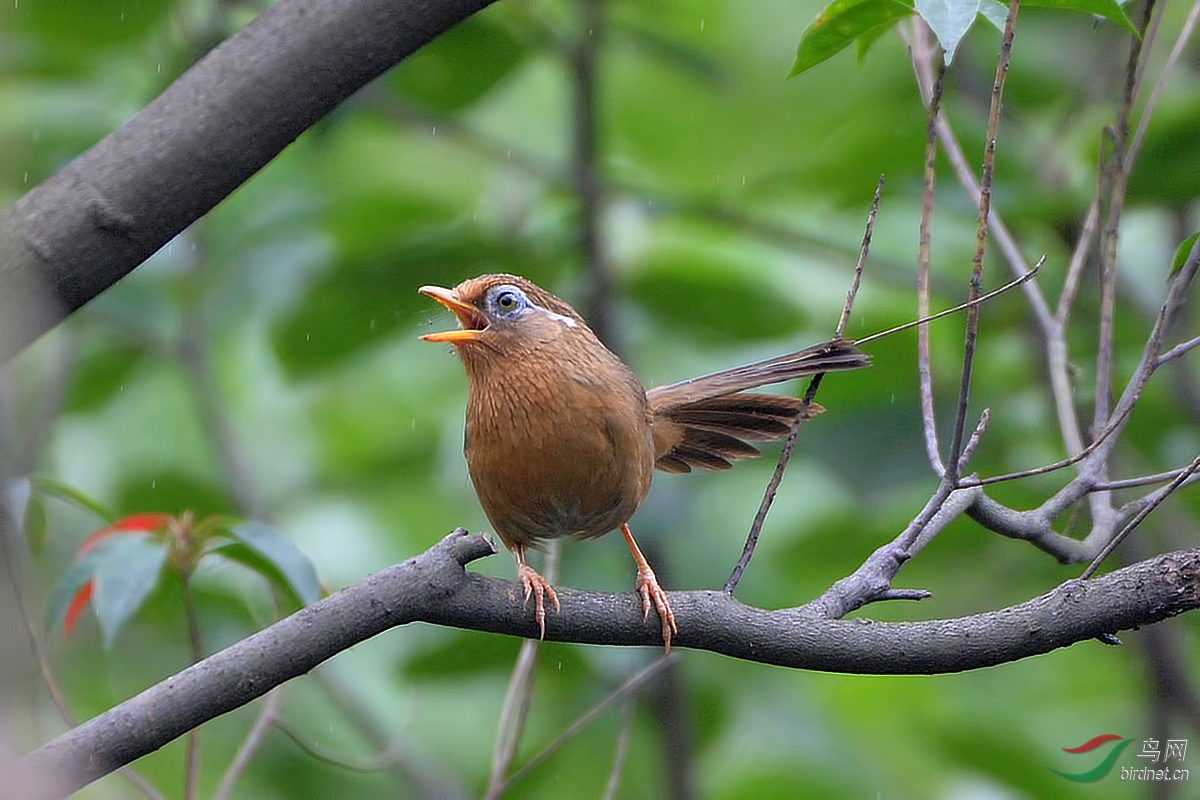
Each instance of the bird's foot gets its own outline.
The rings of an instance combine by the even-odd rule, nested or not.
[[[544,597],[548,596],[554,605],[556,612],[561,610],[559,601],[554,590],[544,577],[523,562],[518,564],[517,576],[520,583],[524,588],[524,598],[526,605],[532,594],[535,599],[535,616],[540,632],[539,638],[544,639],[545,629],[545,610]]]
[[[642,599],[644,622],[648,617],[652,603],[661,622],[665,653],[669,653],[672,636],[672,632],[677,632],[675,618],[666,593],[661,587],[653,570],[646,564],[639,569],[635,585],[636,590]]]

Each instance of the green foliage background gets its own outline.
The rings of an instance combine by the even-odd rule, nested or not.
[[[14,442],[54,415],[32,471],[61,481],[117,512],[266,513],[310,555],[331,589],[422,551],[455,526],[485,529],[460,453],[465,376],[446,348],[416,341],[449,320],[415,288],[500,270],[523,274],[575,302],[590,284],[577,242],[578,200],[570,178],[573,75],[563,45],[580,37],[576,3],[504,2],[462,25],[358,95],[142,268],[35,345],[4,373],[5,424]],[[877,176],[888,179],[852,337],[911,319],[925,119],[901,39],[885,34],[859,66],[848,52],[789,82],[798,36],[819,10],[817,2],[613,2],[598,42],[598,130],[607,202],[602,234],[614,278],[614,344],[650,386],[794,348],[829,336],[842,304]],[[1106,731],[1141,740],[1155,732],[1144,635],[1131,633],[1122,649],[1089,642],[1051,655],[963,675],[899,678],[799,673],[690,652],[680,661],[693,789],[705,797],[917,797],[1130,796],[1135,790],[1111,778],[1089,787],[1066,783],[1045,768],[1085,769],[1060,751]],[[0,9],[0,202],[7,204],[127,119],[201,54],[256,14],[255,4],[154,0],[103,2],[32,0]],[[739,597],[766,608],[797,605],[820,593],[903,527],[935,487],[921,441],[913,334],[873,344],[874,368],[826,380],[820,398],[830,411],[808,426]],[[284,687],[282,718],[309,741],[363,758],[375,750],[346,704],[375,720],[414,762],[469,794],[485,786],[497,716],[518,640],[413,625],[339,655],[322,676]],[[1077,13],[1022,11],[1001,131],[995,201],[1031,259],[1047,253],[1042,282],[1057,287],[1092,192],[1101,127],[1111,121],[1128,36]],[[1177,244],[1200,224],[1200,56],[1194,43],[1166,93],[1133,181],[1122,250],[1118,335],[1121,376],[1137,359]],[[718,475],[662,476],[634,524],[668,588],[718,588],[732,569],[774,458]],[[985,475],[1034,466],[1063,456],[1028,310],[1015,294],[985,308],[974,412],[989,405],[993,421],[973,467]],[[959,616],[1024,601],[1079,573],[1020,542],[1002,539],[962,520],[903,570],[899,584],[932,590],[928,602],[869,606],[862,615],[888,620]],[[109,651],[90,620],[71,638],[51,635],[52,664],[77,719],[99,713],[189,663],[177,580],[165,580]],[[521,754],[530,755],[656,653],[545,644]],[[1185,464],[1198,450],[1196,368],[1186,360],[1156,380],[1133,422],[1119,467],[1135,475]],[[239,797],[385,797],[397,792],[397,769],[360,774],[321,763],[275,732],[237,788]],[[196,575],[204,648],[213,651],[268,623],[274,613],[262,581],[234,566],[212,566]],[[612,711],[518,785],[514,797],[599,796],[613,760],[621,714]],[[969,155],[979,158],[999,33],[977,24],[949,72],[946,108]],[[936,302],[948,306],[964,297],[975,212],[942,164],[933,234]],[[35,497],[27,530],[33,583],[42,603],[81,540],[103,521],[59,501]],[[638,695],[620,796],[650,797],[665,792],[658,692]],[[611,590],[631,587],[632,566],[618,537],[564,547],[561,584]],[[1185,492],[1143,528],[1125,560],[1196,542],[1197,498]],[[201,795],[211,795],[256,711],[251,707],[204,728]],[[939,408],[949,419],[962,344],[959,322],[933,328]],[[1082,399],[1090,394],[1095,288],[1090,275],[1073,332]],[[183,745],[178,741],[135,767],[170,797],[180,792]],[[61,730],[42,692],[25,699],[21,746],[31,747]],[[1066,479],[1053,475],[996,489],[997,498],[1017,508],[1035,506]],[[1168,624],[1188,665],[1200,663],[1194,615]],[[1167,7],[1157,48],[1165,53],[1187,9]],[[131,785],[112,776],[82,796],[127,797]],[[511,578],[505,555],[475,568]],[[988,285],[1008,279],[993,258]],[[229,447],[245,462],[230,470]]]

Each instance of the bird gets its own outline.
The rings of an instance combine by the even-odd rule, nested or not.
[[[811,417],[824,409],[790,396],[745,393],[749,389],[808,375],[866,367],[870,360],[850,342],[838,338],[788,354],[646,391],[632,369],[602,343],[580,314],[567,303],[523,277],[507,274],[485,274],[446,288],[426,284],[417,290],[452,311],[459,329],[423,334],[422,341],[453,344],[469,378],[463,451],[476,496],[496,534],[514,556],[526,606],[532,594],[540,637],[545,638],[545,597],[561,612],[556,590],[526,560],[527,551],[558,537],[595,538],[619,528],[637,566],[635,590],[641,598],[644,622],[653,606],[660,621],[665,651],[678,627],[668,598],[627,524],[648,493],[655,468],[670,473],[730,469],[734,460],[761,455],[751,441],[770,441],[788,434],[799,417]]]

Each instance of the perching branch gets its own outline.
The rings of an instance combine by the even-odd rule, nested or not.
[[[538,628],[515,583],[465,571],[464,565],[496,551],[490,539],[458,529],[422,555],[383,570],[231,646],[54,739],[25,758],[20,768],[56,781],[52,792],[65,795],[160,747],[209,720],[240,707],[354,645],[394,627],[418,621],[523,637],[536,637]],[[768,611],[747,606],[718,591],[671,592],[671,602],[681,626],[675,644],[786,667],[863,674],[929,674],[955,672],[1000,664],[1157,621],[1200,607],[1200,547],[1162,555],[1088,581],[1071,580],[1046,594],[1011,608],[956,619],[901,623],[822,619],[798,608]],[[659,646],[657,627],[645,624],[637,595],[559,589],[562,611],[547,616],[547,640],[627,646]]]

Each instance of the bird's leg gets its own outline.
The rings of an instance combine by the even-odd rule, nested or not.
[[[545,618],[544,597],[548,595],[555,607],[556,611],[561,611],[559,601],[554,590],[544,577],[527,564],[524,557],[525,549],[523,545],[518,544],[512,548],[517,564],[517,576],[519,581],[524,588],[524,598],[526,605],[532,593],[535,598],[535,618],[538,624],[540,634],[539,638],[544,639],[545,627]]]
[[[622,524],[621,530],[637,566],[638,570],[635,589],[641,595],[645,621],[652,602],[661,621],[665,652],[669,653],[672,633],[677,631],[674,615],[665,592],[660,585],[654,572],[635,541],[627,524]]]

